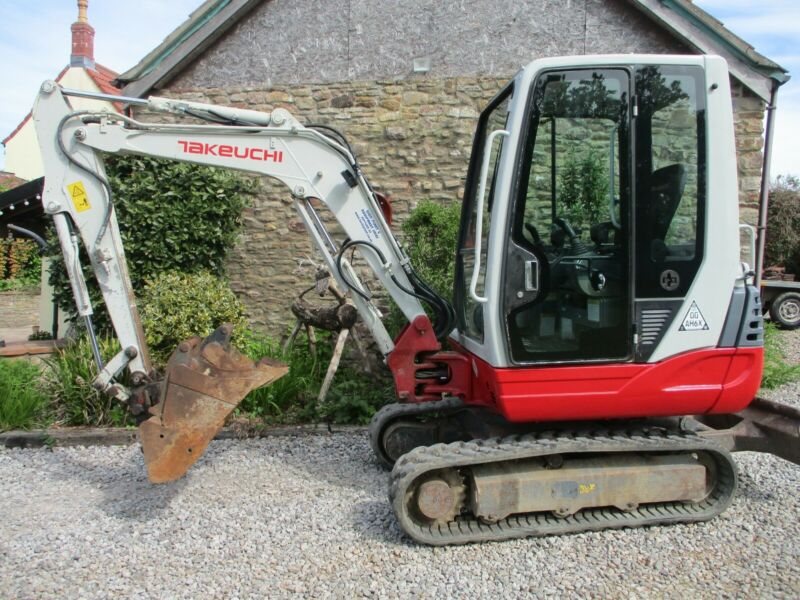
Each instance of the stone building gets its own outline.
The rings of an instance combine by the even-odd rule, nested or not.
[[[609,53],[714,53],[727,58],[732,76],[740,177],[740,199],[744,219],[754,221],[760,180],[764,107],[773,85],[785,79],[785,70],[762,55],[688,0],[464,0],[443,3],[431,0],[322,2],[309,0],[208,0],[157,48],[118,80],[126,96],[157,94],[263,110],[284,106],[305,122],[335,125],[348,136],[370,181],[390,196],[399,221],[423,198],[451,202],[461,200],[473,131],[479,112],[519,68],[537,57]],[[297,260],[314,253],[292,208],[288,191],[268,186],[247,214],[244,235],[226,267],[234,288],[245,301],[254,325],[280,333],[291,318],[288,307],[298,290],[308,286],[306,276],[297,272]]]

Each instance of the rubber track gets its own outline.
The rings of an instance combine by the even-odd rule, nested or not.
[[[463,401],[456,397],[449,397],[439,401],[414,403],[393,403],[385,405],[373,416],[368,428],[371,446],[374,453],[383,466],[389,469],[393,468],[393,463],[386,454],[382,442],[383,431],[394,421],[401,418],[419,416],[425,414],[441,412],[451,412],[464,407]]]
[[[724,511],[731,503],[737,484],[736,465],[726,450],[694,434],[680,434],[660,430],[649,432],[587,432],[531,434],[430,446],[416,448],[398,459],[390,476],[389,499],[401,527],[416,542],[433,545],[446,545],[602,530],[606,529],[709,520]],[[444,525],[425,525],[418,523],[406,510],[406,496],[415,480],[427,472],[445,468],[460,468],[472,465],[521,459],[556,454],[643,452],[689,452],[706,451],[716,462],[717,484],[707,498],[699,503],[675,502],[643,505],[631,512],[613,508],[588,508],[567,517],[558,517],[548,512],[514,515],[493,524],[487,524],[470,515],[463,515]]]

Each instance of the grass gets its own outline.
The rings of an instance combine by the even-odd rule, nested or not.
[[[44,379],[44,388],[52,400],[55,420],[60,424],[72,426],[108,426],[115,427],[126,426],[132,420],[122,405],[118,401],[96,391],[91,385],[97,371],[93,359],[89,341],[84,337],[64,348],[57,350],[56,354],[45,360],[47,367]],[[102,356],[108,360],[119,351],[119,343],[115,340],[100,338],[99,343]],[[120,383],[127,383],[123,377]]]
[[[5,360],[0,360],[0,430],[27,429],[48,424],[50,408],[50,398],[42,389],[42,374],[39,367],[24,360]]]
[[[380,379],[364,374],[343,362],[339,367],[325,401],[322,405],[318,405],[316,400],[332,354],[331,336],[326,332],[318,332],[317,350],[315,354],[310,352],[305,335],[299,335],[289,352],[283,352],[278,342],[270,338],[250,333],[240,345],[242,351],[254,361],[266,356],[282,361],[290,365],[289,373],[270,385],[251,391],[239,406],[239,413],[261,418],[268,423],[293,423],[327,421],[338,423],[364,424],[368,422],[376,410],[385,403],[387,396],[386,387]]]
[[[780,334],[776,327],[773,323],[765,322],[765,330],[764,369],[762,379],[762,387],[768,389],[773,389],[794,381],[800,379],[800,365],[791,364],[787,362],[785,353],[781,345],[781,341]]]

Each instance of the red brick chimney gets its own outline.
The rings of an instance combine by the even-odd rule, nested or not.
[[[95,31],[88,22],[87,14],[88,0],[77,0],[79,12],[77,21],[71,25],[72,39],[72,44],[70,62],[70,66],[75,67],[82,67],[91,69],[95,69],[94,54],[93,55],[94,37]]]

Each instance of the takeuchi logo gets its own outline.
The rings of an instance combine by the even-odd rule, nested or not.
[[[245,147],[222,144],[215,144],[178,140],[183,152],[189,154],[195,154],[224,157],[229,157],[259,161],[269,161],[279,163],[283,161],[283,152],[278,150],[269,150],[264,148],[254,147]]]

